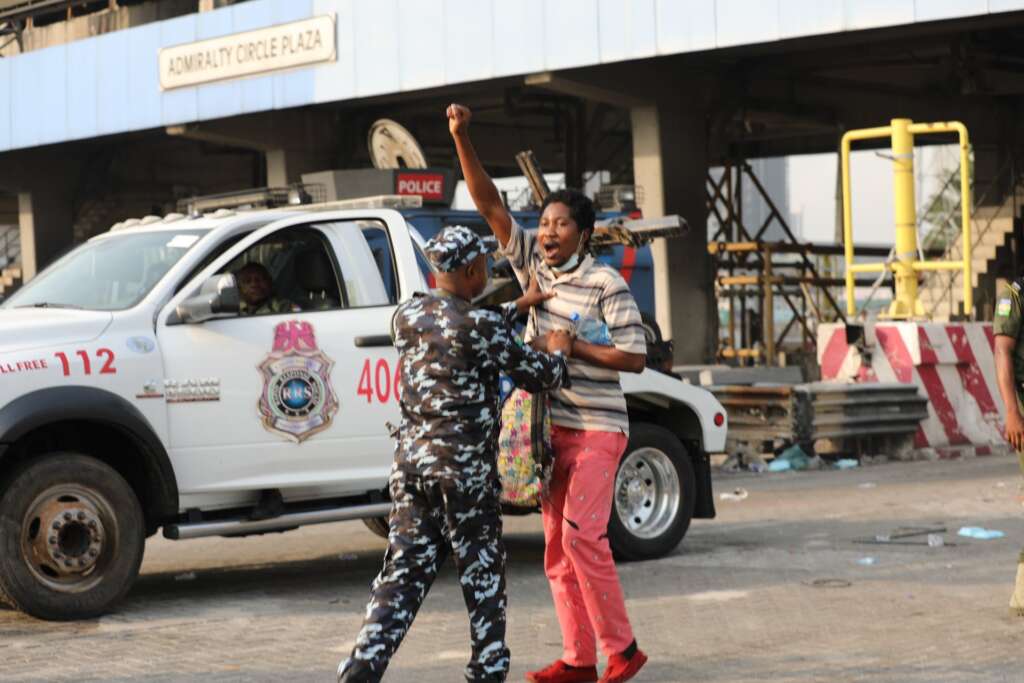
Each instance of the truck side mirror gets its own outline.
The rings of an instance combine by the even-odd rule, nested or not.
[[[204,281],[197,295],[183,300],[176,308],[177,315],[183,323],[192,324],[228,315],[238,315],[240,308],[240,300],[238,288],[234,275],[230,274],[212,275]]]

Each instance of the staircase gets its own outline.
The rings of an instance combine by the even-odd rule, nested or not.
[[[995,266],[1002,248],[1008,245],[1009,237],[1013,233],[1015,212],[1024,200],[1024,187],[1018,187],[1015,192],[1008,193],[998,205],[980,206],[975,209],[971,218],[972,246],[971,272],[976,309],[974,317],[978,319],[991,319],[991,311],[983,311],[983,306],[994,298],[995,293],[986,290],[994,288]],[[962,316],[963,291],[962,274],[958,271],[932,271],[925,274],[919,286],[919,297],[928,318],[938,322],[945,322]],[[959,232],[945,250],[942,260],[959,261],[962,257],[962,238]],[[979,286],[987,291],[979,292]]]
[[[20,228],[15,225],[0,226],[0,300],[15,291],[22,283],[22,272],[20,262],[21,249],[20,244]]]

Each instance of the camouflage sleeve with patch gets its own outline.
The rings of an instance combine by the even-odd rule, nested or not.
[[[996,303],[996,308],[993,323],[993,331],[995,335],[1003,335],[1017,338],[1020,331],[1022,318],[1021,291],[1021,281],[1019,280],[1006,287],[1001,291]]]
[[[487,309],[476,309],[471,315],[476,323],[470,335],[482,366],[492,365],[495,369],[508,375],[517,386],[532,393],[551,390],[568,384],[568,370],[564,359],[534,350],[519,340],[500,312]]]

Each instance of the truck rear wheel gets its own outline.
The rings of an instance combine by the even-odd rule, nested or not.
[[[696,483],[691,459],[685,447],[673,433],[662,427],[647,423],[635,423],[630,426],[630,438],[618,468],[613,493],[613,509],[609,523],[609,542],[616,558],[626,560],[645,560],[663,556],[675,549],[687,532],[694,511]]]
[[[41,456],[30,460],[8,480],[8,485],[0,497],[0,593],[6,594],[12,606],[40,619],[51,620],[71,620],[92,618],[105,613],[126,594],[137,577],[144,551],[145,527],[141,506],[132,488],[118,472],[97,459],[80,454],[64,452]]]

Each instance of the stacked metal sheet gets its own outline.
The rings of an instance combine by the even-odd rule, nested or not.
[[[795,423],[794,430],[797,441],[810,441],[824,438],[835,439],[881,436],[911,435],[916,432],[920,423],[928,414],[928,398],[919,393],[916,385],[897,383],[879,383],[849,384],[826,382],[817,382],[794,386]]]
[[[822,439],[841,440],[871,437],[898,437],[912,435],[927,415],[927,398],[919,393],[915,385],[896,383],[847,384],[826,382],[790,385],[729,385],[709,387],[729,413],[729,448],[745,443],[756,448],[768,442],[806,443]]]

